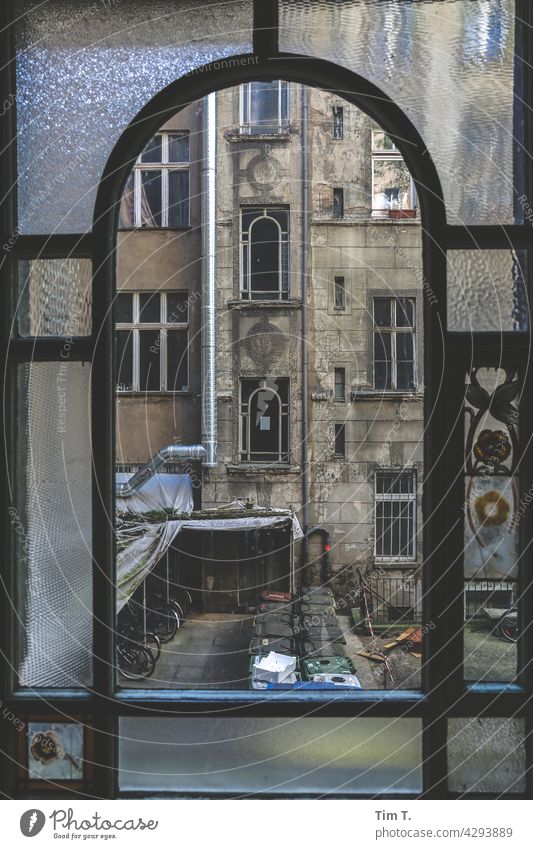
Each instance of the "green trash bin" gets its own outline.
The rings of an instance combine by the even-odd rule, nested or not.
[[[356,669],[350,658],[346,657],[327,656],[325,657],[313,657],[302,660],[302,669],[305,680],[312,680],[314,674],[355,674]]]

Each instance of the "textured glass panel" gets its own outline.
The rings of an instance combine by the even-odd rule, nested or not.
[[[521,389],[521,383],[515,370],[479,368],[471,370],[466,388],[465,419],[465,537],[464,548],[465,606],[464,659],[466,680],[514,681],[517,671],[517,646],[518,618],[514,610],[519,554],[520,495],[517,472],[518,456],[518,399]]]
[[[91,334],[91,261],[87,259],[47,259],[23,261],[19,262],[19,303],[17,308],[18,318],[18,333],[23,336],[82,336]]]
[[[453,718],[448,720],[448,786],[451,791],[461,793],[519,793],[525,791],[525,731],[524,722],[518,719],[486,718]]]
[[[419,720],[410,719],[361,719],[341,720],[319,719],[224,719],[121,719],[119,739],[119,784],[121,790],[164,790],[187,791],[288,793],[415,792],[421,787],[421,733]]]
[[[20,228],[23,233],[84,232],[91,228],[97,186],[112,148],[134,115],[163,87],[200,66],[231,55],[251,52],[252,1],[240,0],[217,3],[194,0],[155,0],[149,4],[135,0],[125,3],[96,3],[92,0],[36,3],[31,0],[18,0],[16,12],[19,16],[17,36],[17,100]]]
[[[351,0],[339,3],[335,0],[280,0],[280,50],[328,60],[357,72],[385,91],[407,115],[420,133],[434,161],[442,183],[449,219],[457,223],[513,222],[513,191],[515,138],[521,134],[518,122],[513,126],[513,94],[515,51],[514,26],[514,0]]]
[[[506,331],[527,329],[529,313],[525,280],[526,256],[524,251],[515,252],[508,250],[453,250],[448,252],[448,328],[453,331]]]
[[[90,684],[92,672],[92,611],[91,468],[90,421],[90,364],[59,362],[23,364],[18,371],[18,417],[19,423],[17,482],[20,495],[12,516],[17,523],[19,582],[19,674],[22,685],[37,687],[85,686]]]

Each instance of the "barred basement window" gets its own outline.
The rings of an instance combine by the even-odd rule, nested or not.
[[[190,160],[188,131],[158,132],[146,146],[137,161],[127,181],[120,206],[119,228],[185,228],[189,226],[189,168]]]
[[[411,391],[416,389],[415,321],[415,299],[402,297],[398,298],[376,297],[373,301],[374,345],[374,388],[385,390],[406,390]]]
[[[117,294],[115,307],[116,319],[117,372],[116,387],[118,392],[185,392],[188,388],[188,291],[173,291],[159,292],[143,291],[139,292],[121,292]]]
[[[288,299],[289,281],[288,265],[289,261],[289,207],[249,207],[241,209],[241,295],[243,299],[254,300],[284,300]]]
[[[335,106],[332,108],[333,116],[333,138],[336,140],[343,140],[343,107],[339,106]]]
[[[270,133],[279,133],[287,130],[289,119],[289,83],[280,80],[268,82],[257,81],[248,83],[241,86],[241,132],[253,134]]]
[[[412,561],[416,559],[416,475],[414,471],[403,471],[401,472],[376,472],[375,481],[375,548],[374,552],[376,559],[400,561]]]
[[[261,463],[289,463],[288,440],[289,416],[289,378],[266,378],[264,379],[242,379],[240,387],[240,439],[241,447],[240,456],[242,462]]]

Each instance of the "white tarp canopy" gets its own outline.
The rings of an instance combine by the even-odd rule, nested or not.
[[[182,528],[198,531],[245,531],[279,526],[291,521],[293,540],[302,538],[303,534],[297,518],[290,510],[278,510],[253,506],[254,516],[205,519],[187,518],[171,519],[161,522],[139,521],[133,524],[129,522],[122,527],[118,522],[119,553],[117,559],[117,612],[121,609],[146,577],[164,555]],[[141,488],[137,494],[128,498],[117,498],[117,511],[124,513],[129,512],[136,514],[171,508],[183,513],[192,512],[192,483],[188,475],[163,475],[156,476]],[[220,509],[246,511],[246,506],[241,502],[235,502]],[[189,507],[185,510],[175,504],[185,504],[187,492],[190,498]],[[125,474],[117,474],[117,483],[130,478]],[[266,516],[258,515],[264,510]]]

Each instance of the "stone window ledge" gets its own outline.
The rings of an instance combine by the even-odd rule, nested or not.
[[[359,401],[373,401],[377,400],[390,401],[408,401],[421,402],[424,398],[423,392],[388,391],[368,389],[360,389],[354,390],[352,389],[350,393],[350,401],[353,403]]]
[[[299,299],[279,300],[253,300],[231,299],[226,304],[226,308],[231,309],[251,310],[258,309],[263,313],[265,309],[284,310],[293,310],[301,308],[301,302]]]
[[[272,476],[299,475],[301,471],[300,466],[280,464],[276,465],[246,464],[226,464],[226,470],[229,475],[252,476],[263,475]]]

